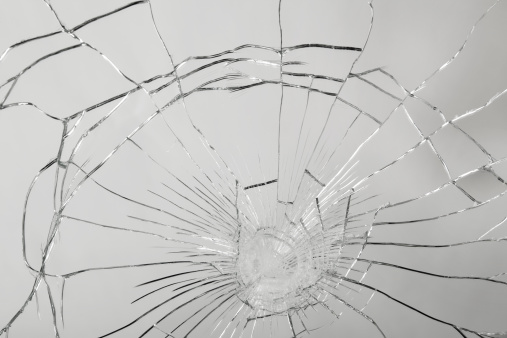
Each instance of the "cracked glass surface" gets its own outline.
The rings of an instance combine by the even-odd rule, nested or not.
[[[0,4],[0,141],[1,152],[0,301],[0,337],[507,337],[507,159],[507,45],[503,36],[507,29],[507,1],[452,0],[408,1],[195,1],[3,0]]]

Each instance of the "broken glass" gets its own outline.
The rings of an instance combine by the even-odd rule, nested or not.
[[[0,5],[0,111],[2,170],[0,337],[505,337],[507,328],[507,246],[507,160],[507,45],[501,35],[506,29],[507,2],[470,0],[392,1],[192,1],[4,0]]]

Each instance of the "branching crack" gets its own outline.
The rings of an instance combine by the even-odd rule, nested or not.
[[[505,48],[504,42],[493,38],[496,50],[477,63],[483,43],[502,27],[497,17],[507,6],[504,0],[474,4],[475,19],[448,50],[429,49],[428,64],[418,61],[425,56],[413,53],[420,29],[397,47],[405,58],[384,54],[398,39],[385,31],[401,31],[389,15],[419,20],[415,5],[392,6],[371,0],[325,4],[284,1],[257,4],[247,10],[216,3],[197,7],[154,0],[123,2],[115,9],[111,3],[71,5],[55,0],[39,0],[39,33],[32,36],[14,35],[17,40],[0,55],[0,116],[22,150],[14,121],[24,114],[36,113],[25,128],[37,136],[48,130],[58,146],[43,150],[44,164],[38,162],[34,145],[45,143],[45,138],[26,139],[34,153],[6,152],[6,164],[26,163],[39,168],[27,188],[20,210],[21,256],[29,275],[30,289],[16,290],[6,297],[8,316],[1,317],[0,337],[324,337],[329,336],[378,337],[405,336],[416,329],[428,336],[506,337],[507,272],[505,267],[507,174],[505,145],[507,81],[477,81],[472,91],[463,93],[457,83],[472,66],[485,75],[487,66],[505,67],[505,61],[493,63]],[[452,32],[426,26],[430,42],[438,44],[440,35],[456,39]],[[1,266],[2,274],[13,280],[16,274]],[[17,16],[17,4],[1,5]],[[32,314],[51,326],[35,324]],[[387,317],[396,325],[384,325]]]

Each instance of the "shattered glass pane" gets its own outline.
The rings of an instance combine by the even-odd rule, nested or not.
[[[507,297],[507,94],[506,1],[485,0],[201,1],[4,0],[0,4],[0,143],[2,156],[0,249],[0,337],[507,337]]]

